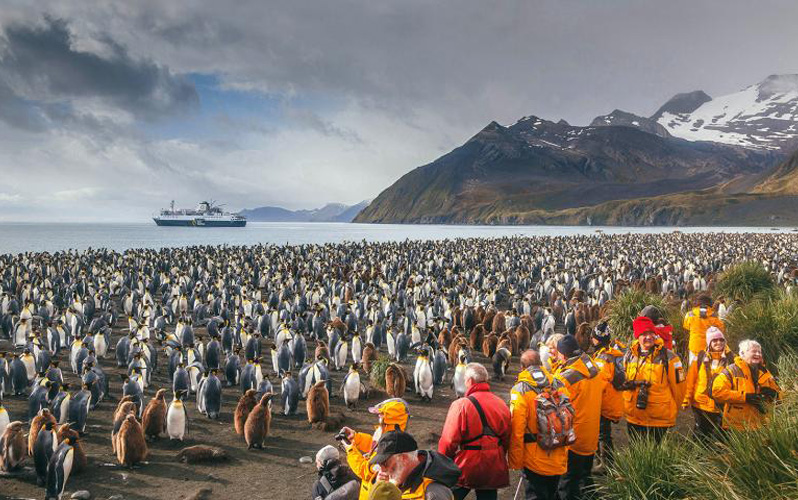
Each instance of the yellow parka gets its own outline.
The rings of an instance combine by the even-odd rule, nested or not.
[[[702,314],[699,307],[695,307],[685,315],[683,323],[683,328],[689,332],[689,341],[688,348],[691,353],[696,355],[701,351],[707,349],[706,340],[706,331],[711,326],[715,326],[725,333],[725,325],[715,312],[711,307],[706,308],[706,312]]]
[[[720,408],[711,396],[712,384],[716,376],[735,360],[733,354],[728,349],[724,352],[711,352],[701,351],[696,359],[690,365],[687,374],[685,397],[682,406],[686,408],[692,406],[706,412],[715,413],[720,413]]]
[[[551,386],[552,378],[542,367],[530,367],[521,371],[511,391],[510,409],[511,413],[511,437],[508,452],[508,464],[511,469],[519,469],[526,468],[537,474],[546,476],[563,475],[567,470],[567,457],[568,447],[556,448],[552,450],[542,450],[532,437],[538,434],[538,427],[535,400],[540,390]]]
[[[601,416],[614,422],[618,422],[623,415],[624,411],[621,388],[625,380],[625,374],[623,368],[623,354],[620,350],[613,346],[608,346],[598,350],[593,357],[593,360],[599,368],[601,372],[600,376],[604,379],[605,384],[602,396],[602,401]]]
[[[772,375],[766,368],[760,366],[757,379],[755,382],[750,366],[738,356],[731,365],[725,369],[715,378],[712,388],[712,396],[718,404],[723,405],[723,414],[722,425],[724,429],[755,429],[761,426],[765,420],[766,415],[762,414],[756,407],[746,403],[746,394],[761,393],[762,388],[768,388],[780,393],[780,389]]]
[[[561,365],[554,376],[556,388],[558,382],[562,384],[568,394],[575,411],[574,422],[574,428],[576,440],[569,450],[579,455],[586,456],[594,454],[598,447],[600,419],[602,404],[602,397],[605,385],[605,380],[599,376],[599,368],[587,354],[583,354],[577,357],[570,358]]]
[[[685,371],[679,356],[664,347],[661,339],[657,339],[655,346],[648,354],[642,356],[639,341],[635,342],[624,357],[624,366],[627,382],[633,384],[644,381],[650,384],[648,388],[649,393],[647,407],[643,409],[636,408],[640,386],[635,386],[629,390],[623,391],[624,407],[627,422],[640,426],[653,427],[673,427],[686,390]]]

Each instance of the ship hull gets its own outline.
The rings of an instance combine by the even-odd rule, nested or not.
[[[157,217],[152,219],[159,226],[182,227],[245,227],[247,220],[220,220],[198,219],[162,219]]]

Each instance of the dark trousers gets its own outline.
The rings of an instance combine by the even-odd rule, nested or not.
[[[476,489],[475,492],[477,500],[497,500],[497,490],[484,490]],[[452,492],[455,500],[462,500],[467,497],[471,490],[467,488],[461,487],[456,487],[452,489]]]
[[[627,428],[630,441],[633,441],[643,439],[653,439],[655,443],[659,444],[663,439],[669,428],[665,427],[650,427],[637,425],[627,422]]]
[[[594,455],[585,456],[577,454],[569,450],[568,454],[567,471],[560,479],[558,489],[560,500],[579,500],[585,497],[585,495],[592,486],[592,471]]]
[[[695,422],[695,426],[694,431],[697,438],[705,443],[714,439],[720,439],[722,436],[722,432],[721,425],[722,417],[721,413],[716,413],[708,412],[692,406]]]
[[[603,466],[610,466],[613,464],[614,454],[614,445],[612,435],[612,427],[613,421],[601,416],[600,420],[599,433],[599,453]]]
[[[525,500],[557,500],[557,489],[561,476],[557,475],[549,476],[541,475],[524,468],[523,473],[526,482],[525,491]]]

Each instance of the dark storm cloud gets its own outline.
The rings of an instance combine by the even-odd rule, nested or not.
[[[196,107],[198,103],[197,93],[192,83],[149,60],[132,58],[124,47],[105,34],[99,40],[105,53],[97,54],[76,48],[68,22],[64,20],[45,17],[42,23],[14,24],[4,27],[2,58],[0,68],[6,89],[0,89],[1,107],[9,107],[1,112],[5,120],[24,126],[34,124],[36,102],[63,102],[61,109],[43,109],[38,112],[57,118],[63,116],[72,99],[81,98],[99,99],[106,104],[128,112],[140,119],[149,120],[181,113]]]

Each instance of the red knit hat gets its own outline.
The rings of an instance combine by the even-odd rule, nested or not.
[[[638,316],[633,322],[633,328],[634,336],[637,340],[642,333],[648,332],[652,332],[656,333],[656,327],[653,321],[649,318],[645,316]]]

